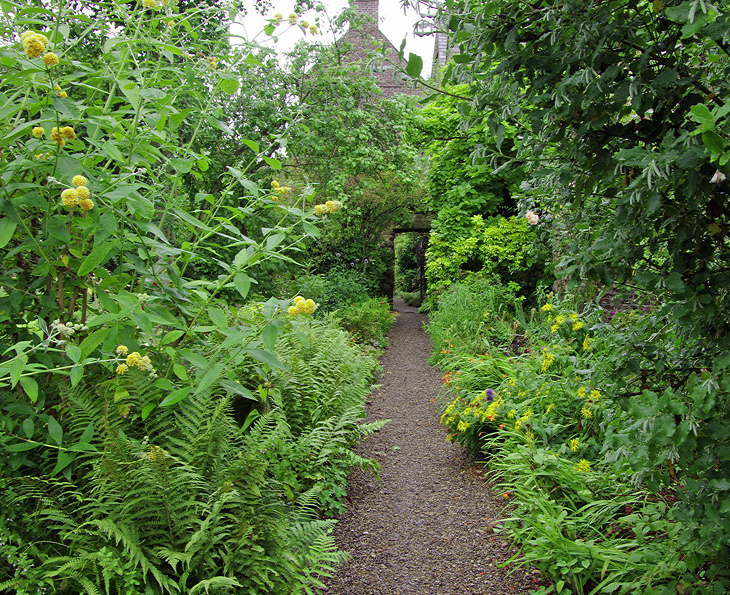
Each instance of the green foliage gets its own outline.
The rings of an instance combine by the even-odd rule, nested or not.
[[[657,332],[655,313],[648,314],[634,302],[618,301],[613,311],[583,304],[579,312],[572,301],[548,295],[544,304],[526,316],[518,306],[513,313],[519,323],[518,342],[507,338],[482,355],[479,344],[471,348],[476,332],[466,324],[454,324],[469,317],[478,319],[490,305],[473,306],[461,284],[455,284],[443,297],[430,325],[437,348],[433,355],[445,369],[443,422],[452,440],[487,457],[505,498],[515,505],[505,527],[522,546],[521,561],[535,565],[554,581],[555,589],[577,593],[670,593],[678,583],[688,593],[722,592],[727,586],[727,562],[717,557],[725,548],[723,518],[715,513],[725,503],[723,463],[692,454],[715,445],[725,424],[724,407],[713,406],[712,399],[727,389],[724,371],[705,370],[673,390],[652,386],[667,375],[647,370],[639,358],[637,374],[619,367],[616,362],[636,357],[640,345]]]
[[[433,226],[426,255],[426,274],[430,290],[437,291],[449,286],[455,280],[468,277],[470,273],[477,272],[505,281],[515,281],[532,290],[541,276],[545,263],[545,252],[541,250],[532,229],[524,218],[499,218],[487,224],[480,215],[475,215],[459,234],[451,228],[449,215],[442,211]]]
[[[324,513],[340,510],[346,471],[352,464],[376,471],[376,464],[349,451],[363,430],[358,425],[375,361],[348,344],[347,334],[330,324],[310,328],[309,314],[286,316],[290,301],[271,298],[267,277],[294,267],[322,221],[311,208],[312,193],[303,185],[279,192],[271,182],[272,172],[282,170],[276,126],[256,128],[250,120],[231,129],[228,105],[245,106],[251,89],[240,87],[273,71],[270,55],[255,56],[255,46],[229,47],[227,13],[209,1],[182,9],[174,2],[46,6],[9,0],[3,2],[0,99],[0,391],[0,530],[0,590],[18,592],[129,593],[310,593],[342,558],[330,535],[334,521],[319,518]],[[312,344],[329,365],[301,366],[302,355]],[[295,398],[276,385],[300,386]],[[262,92],[258,108],[275,101]],[[250,302],[253,293],[265,296],[261,302]]]
[[[321,274],[312,274],[304,275],[291,282],[289,292],[311,297],[318,305],[318,312],[322,314],[333,312],[339,309],[348,307],[354,303],[368,299],[369,295],[373,292],[373,288],[368,283],[369,279],[360,271],[358,263],[352,263],[358,267],[347,268],[343,265]]]
[[[394,239],[395,263],[395,279],[396,291],[414,291],[420,289],[419,266],[419,260],[423,264],[422,260],[428,240],[428,238],[425,234],[416,232],[398,233]]]
[[[519,288],[515,283],[505,287],[492,279],[473,275],[466,281],[453,284],[440,296],[438,310],[429,317],[428,330],[434,343],[434,352],[430,363],[436,363],[445,357],[449,358],[453,354],[481,354],[493,347],[505,343],[510,344],[517,336],[520,321],[514,314],[513,308],[518,308],[520,312],[524,298],[516,296]]]
[[[336,311],[334,315],[338,322],[349,334],[352,340],[362,345],[370,345],[377,348],[387,346],[387,335],[395,320],[395,315],[391,310],[391,304],[380,298],[372,298],[343,307]]]

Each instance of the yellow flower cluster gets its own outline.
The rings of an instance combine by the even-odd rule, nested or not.
[[[136,367],[143,371],[154,372],[154,369],[151,363],[151,359],[147,356],[141,356],[139,352],[131,352],[130,354],[127,346],[122,344],[116,348],[115,353],[119,356],[125,357],[125,360],[117,366],[116,373],[119,375],[126,373],[130,367]]]
[[[316,25],[311,25],[309,28],[309,30],[312,35],[316,35],[318,33],[318,29]]]
[[[325,202],[327,203],[315,205],[314,210],[315,214],[319,216],[326,214],[331,214],[337,211],[342,208],[343,204],[341,201],[335,200],[329,200]]]
[[[85,211],[91,210],[94,206],[94,204],[90,197],[91,193],[87,185],[88,181],[83,175],[75,175],[72,180],[72,184],[77,188],[66,188],[61,194],[61,199],[63,206],[70,209],[78,205]]]
[[[62,90],[60,86],[57,83],[54,87],[54,92],[61,98],[65,98],[68,96],[66,92]]]
[[[272,197],[273,202],[277,202],[279,199],[279,197],[286,197],[291,192],[292,188],[287,186],[283,186],[276,180],[272,180],[271,185],[272,188],[275,193]]]
[[[283,16],[281,13],[276,13],[274,16],[274,25],[277,26],[282,22],[284,17]]]
[[[297,296],[293,299],[294,305],[290,306],[287,311],[290,316],[296,316],[302,314],[313,314],[317,306],[315,302],[311,299],[306,299],[301,296]]]
[[[580,442],[578,439],[574,438],[570,440],[569,447],[572,452],[577,452],[580,446]]]
[[[541,372],[544,372],[554,363],[555,359],[554,355],[545,348],[542,352],[542,357]]]
[[[45,35],[28,30],[21,35],[21,39],[24,51],[28,57],[32,59],[40,57],[45,51],[49,43],[48,39]]]
[[[573,466],[574,470],[581,472],[585,472],[587,473],[591,471],[590,462],[585,459],[581,459]]]
[[[61,147],[64,147],[66,143],[66,140],[73,140],[76,138],[76,134],[74,130],[71,126],[66,126],[59,129],[58,127],[53,127],[51,133],[51,140],[55,143]]]
[[[60,62],[58,55],[52,52],[48,52],[43,56],[43,60],[44,64],[50,68],[55,66],[59,64]]]
[[[297,14],[292,12],[292,13],[289,14],[288,19],[288,20],[291,25],[295,25],[297,21],[298,17],[298,15]]]
[[[32,128],[32,135],[36,138],[40,138],[45,135],[45,131],[41,126],[37,126]]]

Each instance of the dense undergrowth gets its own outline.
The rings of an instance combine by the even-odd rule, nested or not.
[[[505,504],[504,531],[520,545],[519,562],[539,568],[553,583],[540,593],[725,593],[728,584],[726,550],[718,540],[724,501],[716,496],[705,505],[715,507],[715,514],[700,515],[696,503],[698,486],[716,487],[722,463],[708,461],[701,445],[716,439],[717,413],[711,406],[725,399],[729,382],[723,370],[697,369],[680,387],[668,388],[640,371],[627,371],[622,364],[633,348],[656,335],[660,309],[656,303],[620,300],[614,295],[613,302],[589,300],[582,296],[541,294],[538,304],[523,312],[522,301],[507,288],[474,278],[470,282],[453,285],[440,299],[438,311],[431,315],[428,327],[435,344],[433,359],[444,371],[442,422],[450,439],[483,456]],[[680,465],[676,451],[697,448],[695,463]],[[684,339],[675,336],[671,342],[680,350]]]

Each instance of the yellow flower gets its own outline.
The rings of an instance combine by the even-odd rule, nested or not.
[[[583,397],[586,395],[586,391],[585,387],[582,386],[578,389],[577,394],[578,396]]]
[[[577,331],[581,329],[584,325],[585,324],[581,321],[576,321],[571,327],[573,331]]]
[[[146,9],[151,9],[156,8],[157,5],[156,0],[143,0],[143,7]]]
[[[296,304],[298,304],[299,302],[303,302],[306,300],[300,295],[298,295],[293,298],[293,302]]]
[[[137,364],[137,367],[143,370],[147,371],[152,369],[151,360],[148,356],[143,356]]]
[[[457,425],[457,431],[460,432],[464,432],[469,429],[470,425],[466,422],[462,420]]]
[[[553,308],[552,304],[548,303],[545,303],[541,308],[541,312],[544,312],[551,311]]]
[[[321,215],[325,213],[325,205],[321,204],[317,204],[319,205],[315,205],[314,210],[315,214],[317,215]]]
[[[272,180],[271,183],[271,187],[274,189],[276,189],[280,187],[280,185],[278,181],[276,180]]]
[[[122,355],[126,356],[127,355],[129,351],[127,346],[122,344],[119,344],[115,350],[115,354]]]
[[[60,60],[58,56],[52,52],[48,52],[43,57],[43,61],[45,65],[49,67],[53,67],[59,64]]]
[[[25,41],[26,38],[30,36],[36,35],[36,33],[30,30],[25,30],[21,35],[21,41]]]
[[[60,98],[67,98],[68,96],[67,92],[65,91],[61,91],[57,93]]]
[[[276,13],[274,16],[274,20],[276,25],[278,25],[282,22],[284,17],[283,16],[281,13]]]
[[[86,198],[88,199],[82,199],[79,201],[79,205],[82,209],[88,211],[94,208],[94,202],[90,199]]]
[[[43,128],[39,126],[33,127],[32,134],[35,138],[40,138],[44,136],[45,132]]]
[[[123,374],[127,372],[129,368],[126,364],[122,363],[123,364],[119,364],[116,368],[116,374],[120,375]]]
[[[72,179],[72,184],[76,186],[87,186],[88,182],[87,178],[81,175],[75,175]]]
[[[516,416],[516,412],[515,409],[512,409],[508,412],[507,417],[511,419],[515,417]]]
[[[581,459],[573,466],[574,470],[581,472],[586,472],[586,473],[591,471],[590,463],[585,459]]]
[[[296,23],[298,16],[297,14],[292,12],[292,13],[289,14],[288,19],[289,23],[292,25],[296,24]]]
[[[309,23],[307,21],[303,20],[300,22],[301,28],[302,26],[305,30],[306,29],[309,27]]]
[[[584,405],[581,410],[580,412],[584,419],[589,419],[593,417],[593,413],[592,412],[588,407]]]
[[[569,315],[568,319],[572,321],[573,322],[577,322],[578,320],[578,315],[577,313],[573,313]]]
[[[51,133],[51,140],[62,147],[66,144],[62,134],[57,127],[53,127]]]
[[[545,413],[548,414],[553,410],[554,410],[556,406],[555,403],[550,403],[546,409]]]
[[[589,399],[592,400],[600,400],[601,396],[601,393],[597,390],[592,390],[589,395]]]
[[[313,314],[316,308],[316,306],[315,302],[311,299],[308,299],[303,302],[302,302],[300,307],[304,313],[311,314]]]
[[[318,33],[318,29],[316,25],[312,25],[309,29],[311,34],[314,35],[315,35]]]
[[[62,136],[69,140],[73,140],[76,138],[76,134],[74,130],[71,126],[66,126],[62,128],[61,128],[60,132]]]
[[[589,350],[590,349],[591,339],[587,334],[583,342],[582,348],[584,352]]]
[[[294,306],[289,306],[291,307],[288,307],[287,311],[290,316],[296,316],[299,312],[299,311],[298,307]]]
[[[522,423],[522,421],[521,419],[517,419],[514,426],[515,431],[519,431],[521,427]]]
[[[135,352],[130,353],[126,358],[126,364],[129,366],[137,366],[141,359],[140,353],[135,351]]]
[[[508,382],[509,386],[514,386],[516,385],[516,381],[515,378],[510,378]]]
[[[580,445],[580,441],[579,440],[574,438],[570,440],[569,447],[572,452],[577,452],[577,449],[578,451]]]
[[[69,188],[64,190],[61,194],[61,199],[64,206],[68,208],[71,208],[79,204],[80,198],[76,190]]]
[[[85,185],[81,185],[76,188],[76,192],[77,192],[80,199],[83,200],[87,200],[89,199],[91,194],[89,189]]]
[[[42,38],[40,35],[31,32],[31,35],[26,36],[22,41],[23,47],[26,54],[29,58],[39,58],[45,51],[47,43],[47,40],[44,35]],[[46,42],[44,43],[44,38]]]

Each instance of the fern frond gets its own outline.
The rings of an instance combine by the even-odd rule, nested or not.
[[[210,593],[210,588],[221,588],[221,587],[230,589],[234,587],[242,587],[243,585],[236,580],[228,577],[214,577],[212,578],[203,580],[199,582],[190,589],[189,595],[194,595],[203,591],[204,590],[206,594]]]

